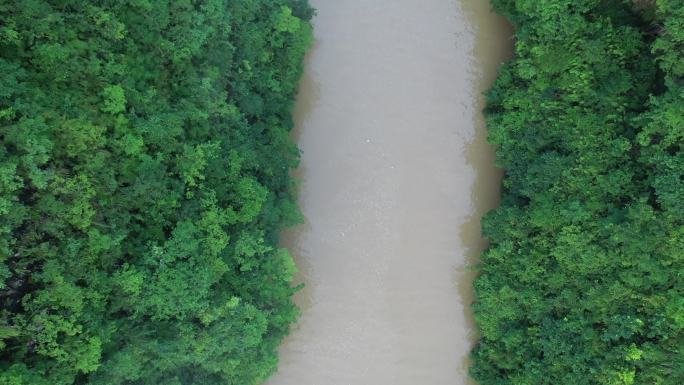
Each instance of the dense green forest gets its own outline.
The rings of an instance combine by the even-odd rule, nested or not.
[[[312,40],[309,21],[312,11],[305,0],[10,0],[0,2],[0,385],[109,385],[258,384],[273,372],[277,361],[275,351],[296,315],[290,282],[294,267],[290,255],[276,247],[279,229],[300,220],[288,171],[298,163],[298,150],[288,137],[292,124],[290,113],[304,53]]]
[[[488,98],[487,114],[491,142],[497,146],[498,165],[506,170],[502,206],[485,217],[484,231],[492,243],[482,256],[481,274],[475,283],[477,298],[474,308],[481,336],[474,355],[473,376],[483,385],[632,385],[684,384],[684,0],[631,1],[607,0],[494,0],[495,8],[513,21],[517,38],[515,59],[504,66]]]

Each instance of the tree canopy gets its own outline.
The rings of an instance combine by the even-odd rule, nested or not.
[[[305,0],[116,0],[88,1],[62,0],[11,0],[0,3],[0,377],[0,385],[115,385],[258,384],[273,372],[277,361],[276,348],[297,315],[290,282],[295,267],[287,252],[277,247],[279,229],[300,220],[289,170],[297,164],[299,152],[288,136],[292,127],[291,110],[304,54],[310,43],[312,10]]]
[[[505,65],[489,93],[487,110],[490,142],[496,146],[498,165],[506,170],[502,206],[486,216],[483,229],[491,244],[483,255],[475,285],[477,297],[474,310],[481,337],[473,354],[475,363],[470,373],[483,385],[571,385],[681,384],[684,377],[684,143],[684,0],[664,0],[639,2],[612,0],[494,0],[495,7],[514,23],[517,38],[515,59]]]

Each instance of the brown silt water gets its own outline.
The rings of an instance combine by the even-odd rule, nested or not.
[[[317,13],[314,23],[316,41],[308,57],[297,104],[295,137],[304,154],[297,175],[301,180],[300,203],[307,222],[286,235],[286,245],[296,257],[301,272],[296,280],[307,286],[295,296],[303,315],[281,348],[279,370],[269,385],[469,385],[468,356],[476,337],[469,306],[472,301],[472,265],[485,244],[480,231],[480,218],[498,203],[501,172],[494,167],[493,149],[486,143],[482,92],[490,86],[502,62],[510,57],[513,43],[510,25],[490,11],[490,4],[484,0],[313,0]]]

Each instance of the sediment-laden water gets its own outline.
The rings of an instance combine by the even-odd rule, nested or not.
[[[470,311],[472,274],[466,267],[474,262],[484,243],[480,235],[480,216],[498,203],[500,174],[494,167],[493,150],[486,144],[482,92],[490,86],[502,61],[511,56],[511,29],[503,19],[491,13],[487,0],[312,0],[319,13],[314,21],[316,42],[309,55],[297,105],[295,137],[304,153],[298,175],[302,180],[300,203],[308,222],[285,236],[301,270],[298,280],[308,285],[295,297],[304,314],[281,349],[281,366],[269,385],[454,385],[471,383],[467,375],[467,358],[475,337]]]

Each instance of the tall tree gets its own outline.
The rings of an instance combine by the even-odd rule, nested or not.
[[[493,3],[516,25],[516,58],[505,66],[488,97],[487,115],[491,141],[497,148],[498,164],[505,169],[503,205],[486,217],[484,229],[492,244],[482,256],[474,306],[481,339],[473,354],[476,361],[471,373],[482,384],[612,384],[680,384],[684,378],[684,360],[680,353],[684,340],[681,308],[684,303],[684,247],[682,211],[684,159],[684,96],[679,85],[682,72],[681,47],[682,1],[672,1],[646,2],[636,7],[632,1],[562,0],[528,1],[499,0]]]
[[[258,384],[273,372],[277,361],[276,348],[298,313],[291,300],[290,279],[295,267],[288,253],[277,248],[278,230],[299,220],[289,170],[297,164],[298,151],[287,135],[293,126],[290,114],[304,54],[311,41],[310,9],[304,0],[136,0],[116,1],[35,0],[3,2],[0,6],[0,301],[0,385],[142,384]]]

